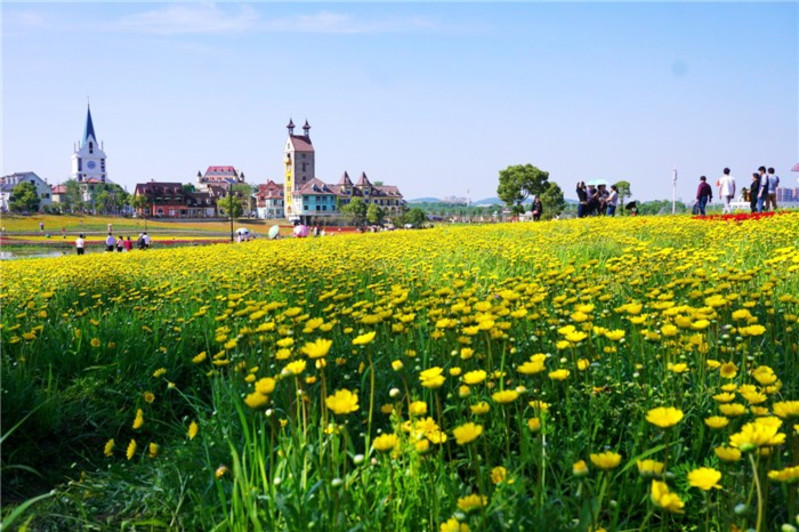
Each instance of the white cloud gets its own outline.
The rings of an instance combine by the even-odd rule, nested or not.
[[[368,20],[344,14],[322,11],[317,13],[272,19],[264,22],[264,29],[268,31],[281,31],[303,33],[346,34],[406,33],[410,32],[442,30],[437,23],[423,17],[392,17]]]
[[[241,6],[237,11],[232,9],[223,9],[212,3],[203,4],[180,4],[138,13],[124,17],[119,24],[120,29],[130,31],[165,35],[178,34],[202,34],[227,33],[245,31],[253,29],[259,17],[253,8],[247,5]]]

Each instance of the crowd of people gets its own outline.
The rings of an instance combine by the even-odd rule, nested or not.
[[[611,185],[609,189],[603,184],[595,185],[591,184],[587,185],[583,180],[577,183],[576,191],[578,199],[577,214],[578,218],[601,215],[614,216],[619,202],[619,197],[617,185]]]
[[[125,251],[130,252],[133,248],[133,242],[130,236],[124,237],[121,235],[115,238],[112,232],[109,232],[104,242],[106,252],[121,252]],[[136,247],[141,250],[150,248],[151,239],[147,232],[143,232],[139,234],[136,243]],[[76,251],[79,256],[85,253],[86,240],[86,235],[82,232],[75,241]]]
[[[752,213],[761,212],[777,209],[777,190],[781,179],[776,175],[773,167],[760,166],[757,171],[752,174],[752,181],[749,188],[745,187],[741,190],[742,201],[748,202]],[[729,168],[724,168],[722,175],[716,182],[719,198],[723,204],[722,214],[731,214],[732,206],[736,193],[736,182]],[[706,205],[712,201],[713,191],[704,174],[700,179],[700,183],[697,189],[696,202],[694,209],[694,214],[706,215]]]

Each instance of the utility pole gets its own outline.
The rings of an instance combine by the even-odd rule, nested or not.
[[[677,170],[675,166],[673,169],[672,179],[673,183],[673,193],[672,210],[672,214],[676,214],[676,194],[677,174]]]

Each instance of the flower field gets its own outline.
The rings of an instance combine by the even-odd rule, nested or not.
[[[687,217],[638,217],[456,227],[113,254],[2,263],[2,440],[3,528],[166,530],[624,530],[774,530],[796,521],[799,510],[799,213],[748,220],[698,220]]]

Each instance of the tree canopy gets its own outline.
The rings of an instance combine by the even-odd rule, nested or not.
[[[563,192],[557,183],[553,182],[548,182],[548,186],[544,192],[540,194],[540,199],[542,203],[543,211],[542,217],[545,219],[551,219],[559,215],[566,207],[566,205]]]
[[[530,164],[520,165],[511,166],[499,172],[499,184],[497,190],[498,197],[509,207],[517,211],[523,202],[532,195],[541,195],[549,187],[549,173],[541,170]]]
[[[350,223],[356,226],[361,226],[365,224],[367,217],[368,208],[365,202],[359,197],[355,197],[348,203],[342,207],[340,211]]]
[[[421,228],[427,220],[427,215],[421,208],[415,207],[406,212],[404,216],[404,223],[412,225],[417,228]]]
[[[376,204],[372,203],[368,207],[366,215],[367,220],[369,224],[374,225],[378,225],[382,223],[385,214],[382,208]]]
[[[230,216],[231,211],[233,218],[238,218],[242,216],[243,212],[243,208],[240,199],[236,197],[235,192],[234,194],[230,194],[221,199],[217,203],[218,207],[223,210],[226,216]]]
[[[10,210],[18,212],[35,212],[39,210],[40,202],[36,186],[32,183],[26,181],[17,185],[13,188],[9,204]]]

